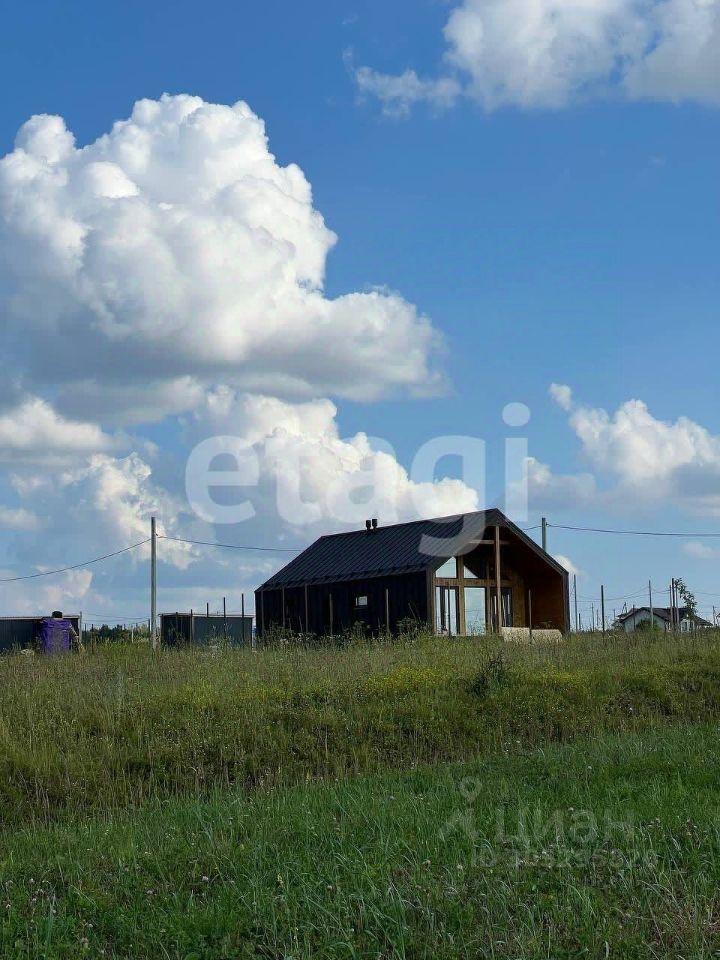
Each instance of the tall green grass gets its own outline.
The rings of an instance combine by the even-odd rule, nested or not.
[[[496,638],[450,641],[427,637],[414,643],[384,644],[359,643],[342,649],[192,650],[152,652],[145,647],[106,647],[92,654],[54,658],[5,657],[0,662],[0,816],[4,825],[50,820],[69,811],[102,810],[173,797],[202,797],[217,789],[257,787],[360,774],[395,767],[471,759],[484,753],[611,731],[633,731],[656,723],[710,722],[720,718],[720,651],[716,634],[680,638],[572,637],[562,644],[530,646],[506,644]]]
[[[504,958],[508,960],[577,960],[587,958],[711,960],[720,950],[720,741],[717,727],[678,725],[494,753],[467,765],[421,769],[255,793],[231,791],[205,801],[187,800],[151,804],[142,812],[108,813],[77,822],[70,818],[52,827],[20,831],[0,848],[0,954],[4,960],[109,960],[234,960],[251,957],[272,960],[456,960],[462,958]]]

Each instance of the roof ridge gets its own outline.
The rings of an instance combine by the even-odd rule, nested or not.
[[[493,525],[503,527],[567,579],[567,571],[523,530],[511,521],[497,506],[486,509],[438,517],[405,521],[378,527],[370,532],[363,528],[322,535],[261,585],[258,589],[271,589],[284,583],[345,581],[357,577],[390,575],[395,572],[436,568],[440,562],[478,540],[478,532]],[[448,548],[444,552],[431,549],[433,539]]]
[[[393,529],[398,527],[409,526],[424,523],[438,523],[449,522],[464,517],[469,517],[478,516],[482,514],[501,513],[499,508],[494,507],[482,510],[461,512],[455,514],[438,517],[424,518],[419,518],[415,520],[401,521],[394,523],[383,524],[378,521],[378,527],[372,531],[380,530]],[[355,529],[323,534],[317,539],[319,540],[352,535],[365,534],[368,532],[365,527]]]

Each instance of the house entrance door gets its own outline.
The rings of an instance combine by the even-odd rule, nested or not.
[[[464,587],[465,619],[465,633],[469,636],[485,635],[487,628],[486,597],[486,587]]]
[[[457,587],[436,586],[435,601],[436,634],[454,636],[458,634],[458,591]]]

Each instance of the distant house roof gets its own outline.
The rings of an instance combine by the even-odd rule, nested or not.
[[[617,621],[624,622],[634,615],[641,612],[645,612],[649,614],[650,609],[647,605],[640,607],[635,607],[628,611],[618,616]],[[672,615],[672,608],[653,607],[653,614],[662,620],[669,623]],[[677,609],[680,621],[690,618],[690,611],[688,607],[681,607]],[[713,626],[710,622],[697,615],[693,619],[696,624],[702,626]]]
[[[558,573],[567,576],[566,570],[499,510],[490,510],[378,527],[371,532],[360,530],[327,535],[320,538],[263,584],[259,589],[295,586],[307,583],[326,583],[435,569],[448,559],[472,548],[473,542],[480,538],[488,526],[500,525],[512,533]]]
[[[620,622],[624,622],[628,619],[639,613],[646,612],[649,616],[650,608],[646,606],[642,606],[640,607],[634,607],[628,611],[620,614],[616,619]],[[665,621],[670,621],[670,608],[653,607],[653,615]]]

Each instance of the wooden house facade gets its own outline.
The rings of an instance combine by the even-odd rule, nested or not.
[[[365,530],[323,536],[256,590],[256,629],[258,638],[280,631],[330,636],[360,626],[369,634],[398,633],[409,620],[443,635],[477,635],[505,628],[570,630],[568,572],[498,509],[379,527],[369,521]]]

